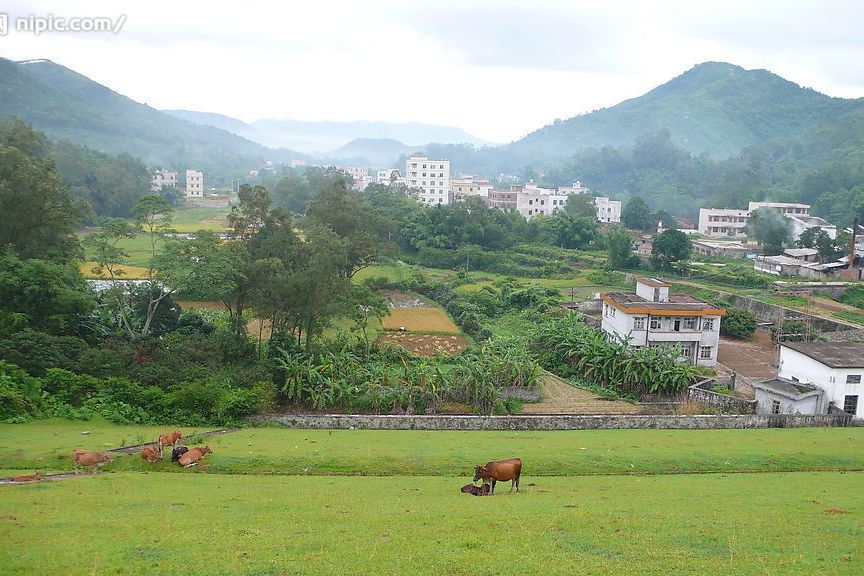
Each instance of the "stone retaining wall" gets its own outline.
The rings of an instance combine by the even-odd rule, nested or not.
[[[693,385],[688,388],[688,399],[701,404],[717,408],[724,414],[755,414],[756,410],[756,402],[742,399],[713,391],[716,381],[712,379],[707,379]]]
[[[759,301],[746,296],[728,295],[732,306],[749,310],[761,321],[775,323],[784,319],[802,319],[805,312]],[[842,332],[856,329],[856,327],[842,322],[816,316],[811,316],[811,324],[814,330],[823,333]]]
[[[739,429],[860,426],[864,425],[864,420],[854,420],[848,415],[822,415],[818,416],[790,415],[603,415],[596,416],[570,415],[522,415],[508,416],[438,415],[266,415],[252,418],[256,422],[277,423],[291,428],[318,429],[420,430],[518,430],[522,431],[543,430],[634,429]]]
[[[502,399],[515,398],[524,402],[535,402],[539,401],[541,395],[539,386],[532,389],[521,387],[502,387],[501,394]]]

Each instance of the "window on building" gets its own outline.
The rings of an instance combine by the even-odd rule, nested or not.
[[[697,319],[694,317],[685,317],[683,322],[684,326],[683,326],[685,330],[696,330],[696,325]]]
[[[699,357],[702,359],[710,359],[712,354],[712,347],[710,346],[701,346],[700,349]]]
[[[633,325],[634,330],[644,330],[645,328],[645,320],[647,320],[643,317],[635,317],[634,320],[634,327]]]
[[[843,410],[848,413],[853,414],[857,414],[858,395],[846,395],[844,398],[844,406]]]
[[[772,403],[771,410],[771,414],[780,414],[780,409],[781,405],[779,400],[773,400]]]
[[[691,356],[692,350],[690,346],[682,346],[680,349],[680,356],[684,358],[691,358]]]
[[[651,318],[650,323],[650,329],[654,330],[658,330],[661,326],[661,322],[660,318]]]
[[[860,384],[861,382],[862,376],[860,375],[847,375],[846,383],[849,384]]]
[[[714,328],[714,319],[712,318],[704,318],[702,321],[702,330],[705,331],[712,331]]]

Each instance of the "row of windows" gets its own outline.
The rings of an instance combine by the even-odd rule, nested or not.
[[[445,168],[444,164],[440,164],[439,166],[438,164],[438,169],[442,170]],[[417,168],[418,164],[416,163],[412,163],[411,166],[413,168]],[[422,164],[422,169],[427,169],[427,164]],[[433,164],[428,166],[430,167],[428,168],[435,169],[435,165]]]
[[[709,216],[709,222],[731,222],[746,223],[749,219],[745,217],[738,217],[716,216]]]
[[[650,330],[661,330],[664,321],[668,324],[669,328],[674,331],[689,330],[693,331],[697,330],[698,323],[698,319],[694,317],[675,318],[673,321],[671,317],[651,317],[650,324]],[[703,318],[701,325],[701,330],[706,331],[712,331],[714,328],[714,318]],[[646,317],[634,317],[634,330],[645,330]]]
[[[713,347],[709,346],[700,346],[698,351],[699,359],[712,359]],[[692,347],[686,346],[680,349],[681,357],[692,359]],[[662,346],[672,346],[676,343],[664,343],[652,342],[647,345],[652,348],[656,348]]]

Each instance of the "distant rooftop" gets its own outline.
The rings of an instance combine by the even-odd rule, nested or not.
[[[813,248],[789,248],[784,250],[784,254],[788,256],[794,257],[809,256],[814,256],[818,254],[818,250]]]
[[[829,222],[822,218],[815,216],[795,215],[790,215],[790,218],[798,220],[808,225],[813,226],[817,226],[825,228],[834,228],[835,226]]]
[[[783,342],[781,346],[794,350],[826,365],[833,368],[864,368],[864,343],[805,342]]]
[[[709,311],[719,315],[725,315],[725,310],[691,296],[682,294],[669,295],[669,301],[663,302],[653,302],[633,293],[611,292],[603,295],[603,299],[608,303],[627,313],[669,313],[669,315],[685,315],[682,313],[693,313],[699,315]]]

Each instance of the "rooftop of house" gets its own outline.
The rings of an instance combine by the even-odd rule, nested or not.
[[[817,387],[807,383],[797,382],[778,377],[763,381],[753,382],[752,386],[757,389],[768,391],[795,400],[799,400],[811,396],[820,394],[821,390]]]
[[[814,256],[818,254],[818,250],[813,248],[789,248],[784,250],[784,254],[793,258],[798,257]]]
[[[711,311],[718,315],[725,315],[725,310],[691,296],[683,294],[670,294],[667,302],[654,302],[646,299],[634,293],[611,292],[603,295],[603,299],[617,308],[629,313],[660,313],[667,312],[671,314],[675,312],[682,313],[691,312],[693,313]]]
[[[864,368],[864,343],[805,342],[784,342],[781,346],[794,350],[832,368]]]
[[[804,263],[802,261],[797,259],[790,256],[780,255],[774,255],[770,256],[760,256],[755,259],[758,261],[762,261],[769,262],[774,264],[789,265],[800,266]]]
[[[671,287],[671,284],[663,281],[655,277],[636,276],[636,281],[649,286],[656,287]]]
[[[792,219],[796,219],[802,222],[806,225],[813,227],[817,226],[823,228],[835,228],[835,226],[826,220],[822,218],[816,216],[800,215],[790,215],[789,217]]]

